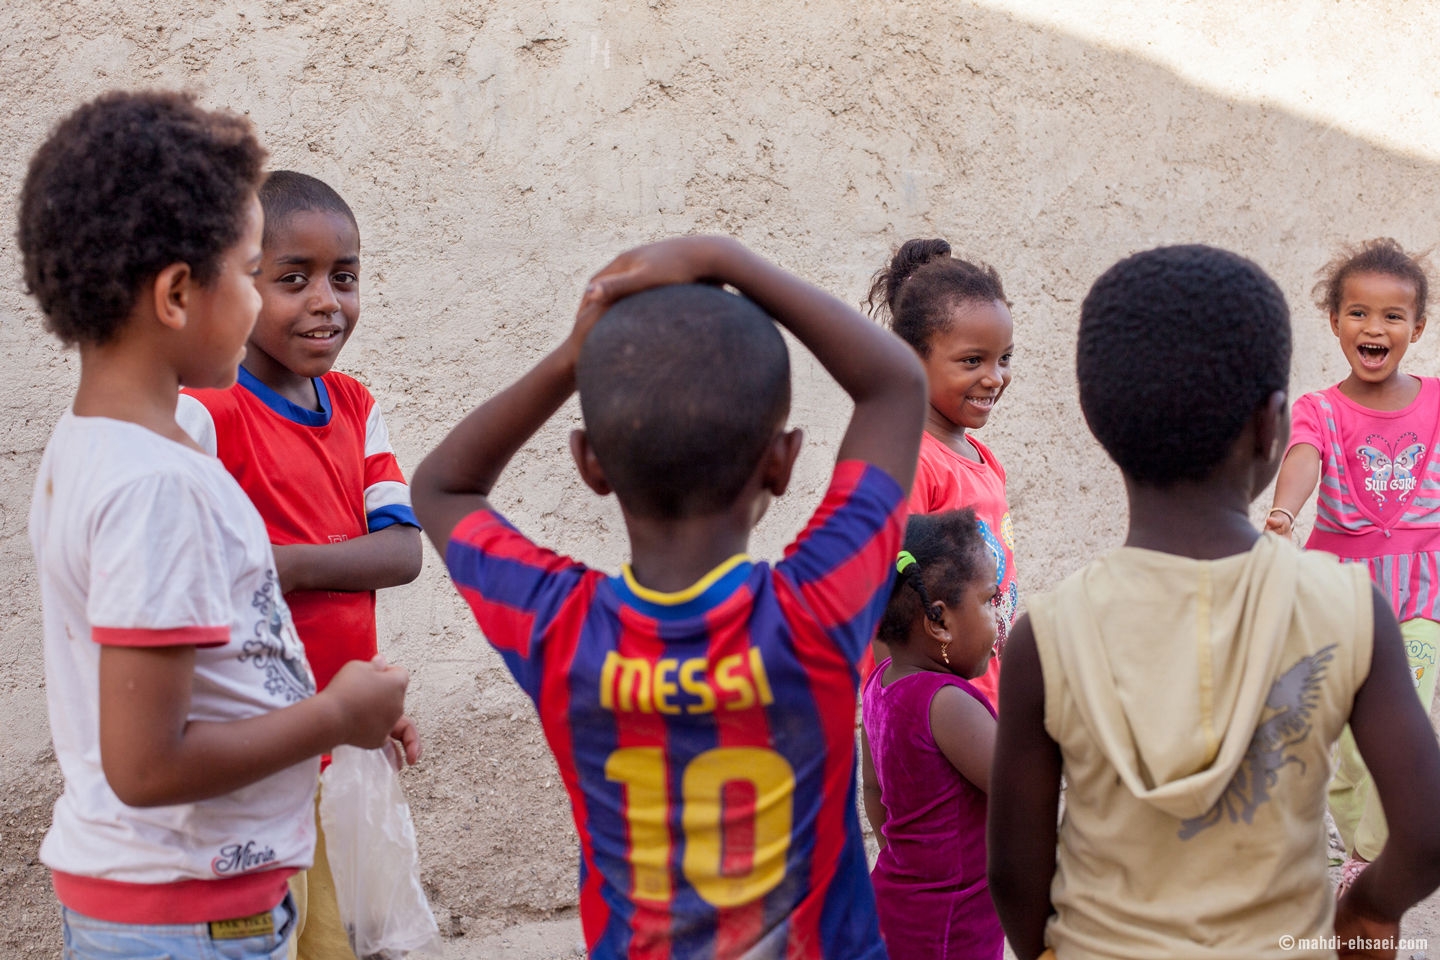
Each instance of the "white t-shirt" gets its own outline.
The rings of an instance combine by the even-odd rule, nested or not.
[[[30,535],[41,587],[49,720],[65,784],[39,855],[54,871],[102,880],[146,884],[233,878],[273,868],[311,866],[315,839],[312,805],[320,760],[308,760],[229,794],[196,803],[150,808],[127,807],[111,790],[101,767],[98,713],[98,669],[101,645],[197,646],[190,720],[227,721],[262,715],[314,695],[314,680],[278,585],[275,563],[264,523],[244,492],[219,461],[132,423],[66,412],[50,438],[37,477],[30,517]]]

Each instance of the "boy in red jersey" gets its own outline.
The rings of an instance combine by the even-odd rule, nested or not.
[[[204,450],[219,458],[262,514],[272,543],[279,579],[320,690],[350,660],[368,660],[376,655],[375,590],[411,582],[421,570],[420,533],[380,409],[363,384],[331,369],[359,317],[359,237],[356,219],[345,201],[324,182],[299,172],[271,172],[258,190],[265,217],[262,268],[256,282],[263,303],[234,388],[188,391],[181,396],[176,419]],[[353,957],[339,917],[321,832],[314,867],[293,884],[302,909],[297,955],[306,960],[349,960]],[[406,723],[406,752],[412,764],[421,748],[413,724]]]
[[[889,596],[925,410],[925,379],[906,345],[845,305],[721,238],[667,240],[624,254],[593,278],[569,338],[521,379],[470,414],[418,468],[413,485],[416,508],[480,625],[536,706],[571,800],[581,844],[580,907],[591,958],[681,957],[870,959],[884,957],[856,810],[854,731],[857,668]],[[572,433],[572,451],[583,480],[600,495],[616,492],[630,536],[632,562],[613,578],[537,546],[495,513],[486,497],[509,459],[578,388],[586,428]],[[784,493],[803,438],[785,427],[790,397],[789,356],[772,316],[807,346],[856,402],[828,493],[809,525],[774,568],[745,555],[750,535],[772,497]],[[741,298],[706,284],[732,284]]]

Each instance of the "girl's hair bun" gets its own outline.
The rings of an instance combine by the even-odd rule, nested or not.
[[[888,265],[876,273],[863,306],[872,317],[885,322],[923,358],[929,358],[931,338],[939,331],[947,328],[955,304],[971,301],[998,301],[1008,306],[999,274],[994,268],[983,263],[974,263],[953,257],[951,245],[943,238],[907,240],[893,255]]]
[[[918,268],[937,259],[950,258],[952,254],[951,245],[944,239],[909,239],[895,252],[888,266],[877,273],[873,279],[865,304],[867,311],[874,317],[881,311],[894,317],[896,302],[901,286]]]

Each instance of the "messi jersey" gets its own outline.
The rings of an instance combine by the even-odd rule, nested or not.
[[[314,381],[322,411],[308,410],[277,394],[241,366],[237,385],[225,390],[184,390],[177,407],[176,420],[204,450],[219,458],[263,516],[272,543],[281,545],[338,543],[400,522],[419,526],[411,508],[408,488],[391,447],[381,411],[369,391],[355,379],[333,371]],[[354,659],[370,660],[376,653],[375,592],[293,591],[285,597],[319,687],[323,689],[344,663]]]
[[[669,594],[647,590],[629,572],[610,577],[532,543],[492,510],[474,513],[456,526],[446,553],[451,575],[487,637],[534,703],[571,800],[581,847],[580,906],[590,956],[607,960],[730,960],[839,960],[885,958],[855,803],[856,668],[888,600],[905,519],[904,493],[887,473],[860,460],[839,463],[826,496],[807,528],[775,567],[737,555],[685,591]]]

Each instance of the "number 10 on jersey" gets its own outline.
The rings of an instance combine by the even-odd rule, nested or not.
[[[680,783],[681,824],[686,844],[682,867],[685,878],[705,901],[716,907],[732,907],[755,901],[776,887],[784,877],[793,813],[794,777],[790,764],[776,751],[756,747],[726,747],[703,751],[686,765]],[[659,747],[626,747],[612,752],[605,765],[606,779],[623,784],[629,831],[634,900],[667,902],[671,899],[671,835],[668,817],[672,802],[664,751]]]

